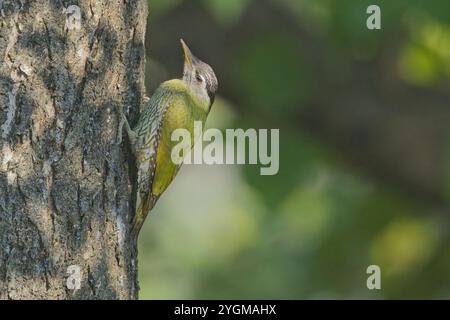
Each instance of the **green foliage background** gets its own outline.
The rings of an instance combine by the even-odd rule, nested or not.
[[[259,176],[259,166],[185,166],[146,222],[140,241],[139,270],[142,299],[359,298],[450,298],[450,115],[450,1],[284,0],[151,0],[147,38],[149,86],[151,92],[163,80],[181,76],[182,58],[178,40],[182,36],[197,55],[215,67],[221,86],[207,126],[223,128],[280,128],[280,171],[276,177]],[[382,9],[382,31],[369,31],[366,27],[366,7],[377,3]],[[382,290],[369,291],[366,287],[366,268],[372,264],[380,265],[382,272]]]

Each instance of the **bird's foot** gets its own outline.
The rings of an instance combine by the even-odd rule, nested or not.
[[[122,144],[123,129],[124,125],[129,138],[132,145],[135,145],[137,138],[137,137],[136,133],[132,130],[126,117],[122,110],[122,109],[119,110],[121,119],[119,123],[118,130],[117,138],[115,142],[115,144],[119,145]]]

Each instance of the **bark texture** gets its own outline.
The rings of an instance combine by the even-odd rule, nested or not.
[[[83,0],[0,0],[0,260],[0,299],[128,299],[137,297],[136,252],[128,240],[129,224],[132,212],[130,202],[131,182],[126,148],[115,144],[119,119],[117,109],[132,106],[128,110],[134,117],[144,95],[144,42],[147,7],[146,0],[111,1]],[[71,274],[78,267],[80,271],[80,288],[76,291],[77,283]]]

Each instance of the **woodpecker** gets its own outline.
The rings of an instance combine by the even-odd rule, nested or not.
[[[122,129],[124,125],[130,141],[132,151],[136,159],[137,173],[137,189],[136,209],[131,228],[131,235],[136,242],[140,230],[148,214],[162,194],[167,188],[175,177],[181,166],[174,163],[171,158],[172,149],[178,142],[171,140],[172,132],[177,129],[187,129],[193,138],[194,121],[200,121],[204,124],[213,104],[218,87],[218,81],[214,72],[210,66],[193,55],[186,43],[180,39],[185,58],[182,78],[170,80],[162,83],[154,93],[151,98],[146,101],[135,127],[131,128],[126,117],[122,112],[119,127],[119,144],[122,140]],[[191,149],[195,143],[194,139],[191,139]]]

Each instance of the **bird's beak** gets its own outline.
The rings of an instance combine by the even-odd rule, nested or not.
[[[191,52],[189,48],[186,44],[183,39],[180,39],[182,46],[184,52],[185,62],[189,67],[192,67],[193,54]]]

